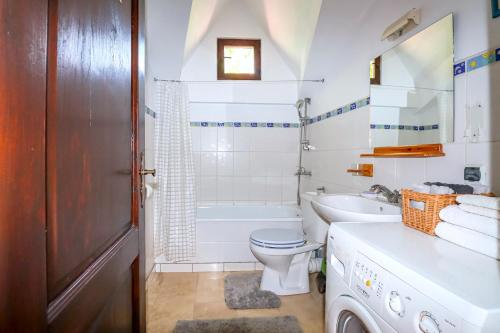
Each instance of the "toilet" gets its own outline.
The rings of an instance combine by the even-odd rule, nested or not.
[[[313,251],[318,249],[326,244],[326,237],[328,230],[328,224],[321,219],[313,210],[311,204],[311,200],[317,194],[314,192],[301,193],[301,204],[303,219],[302,230],[288,229],[260,229],[251,233],[250,240],[250,248],[253,254],[264,266],[260,289],[271,291],[278,295],[292,295],[310,292],[309,283],[309,262]]]

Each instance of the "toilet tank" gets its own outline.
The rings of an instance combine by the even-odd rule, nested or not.
[[[324,244],[326,244],[326,241],[329,225],[325,222],[316,214],[311,205],[312,199],[318,194],[315,192],[306,192],[301,194],[301,207],[303,219],[303,229],[305,234],[305,238],[309,241],[312,241]]]

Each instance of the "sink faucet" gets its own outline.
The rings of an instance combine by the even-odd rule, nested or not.
[[[400,193],[396,190],[392,191],[390,190],[386,187],[382,185],[376,184],[377,185],[373,185],[370,189],[370,191],[377,193],[379,193],[386,198],[389,203],[400,203],[401,197]]]

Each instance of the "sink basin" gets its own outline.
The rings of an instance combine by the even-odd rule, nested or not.
[[[312,200],[311,204],[315,212],[324,220],[329,223],[342,222],[402,222],[401,208],[399,206],[377,200],[369,199],[353,194],[336,194],[334,195],[324,195],[316,197]]]

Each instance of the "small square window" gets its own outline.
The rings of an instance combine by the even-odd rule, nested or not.
[[[261,80],[260,64],[261,64],[260,40],[236,39],[218,39],[217,62],[217,68],[218,80]]]

